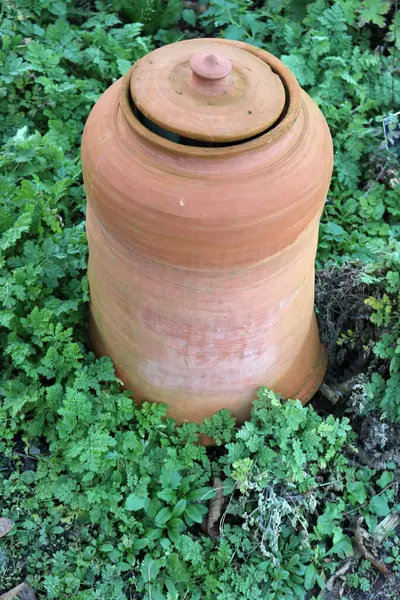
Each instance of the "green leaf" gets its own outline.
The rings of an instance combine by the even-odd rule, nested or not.
[[[35,480],[35,472],[31,470],[26,470],[28,471],[24,471],[22,475],[22,479],[28,484],[32,484]]]
[[[353,505],[358,503],[363,504],[366,500],[367,497],[365,485],[362,481],[348,481],[346,484],[346,488],[349,493],[349,500]]]
[[[108,543],[109,544],[103,544],[100,548],[101,551],[106,553],[110,553],[111,552],[114,550],[114,546],[113,545]]]
[[[124,59],[118,58],[117,60],[117,64],[118,70],[120,74],[122,76],[126,74],[128,70],[132,67],[132,63],[129,61]]]
[[[368,529],[370,533],[374,533],[378,524],[378,520],[376,516],[371,514],[367,514],[366,516],[365,514],[365,521],[368,527]]]
[[[161,586],[157,586],[151,589],[151,600],[167,600],[167,599],[160,587]]]
[[[166,489],[159,492],[157,494],[158,497],[168,503],[173,502],[176,496],[175,491],[170,488],[166,488]]]
[[[369,505],[371,511],[379,517],[385,517],[390,513],[390,509],[386,497],[382,494],[380,495],[376,495],[371,498]]]
[[[200,507],[199,505],[189,504],[186,508],[184,512],[185,517],[187,517],[191,520],[200,524],[203,520],[204,513],[201,509],[206,507]],[[205,509],[205,512],[207,512],[207,509]]]
[[[304,586],[307,591],[311,590],[315,585],[316,583],[317,575],[317,571],[315,567],[314,563],[310,563],[307,568],[304,577]]]
[[[385,22],[384,17],[390,9],[392,3],[388,1],[376,0],[364,0],[360,5],[359,11],[362,18],[366,22],[371,22],[379,26],[379,27],[383,27]]]
[[[169,539],[164,537],[160,541],[160,545],[166,550],[170,549],[171,543]]]
[[[197,17],[196,12],[192,9],[184,9],[182,13],[182,17],[185,22],[194,27],[196,25],[197,21]]]
[[[335,544],[326,554],[327,557],[333,554],[337,555],[341,558],[345,558],[353,553],[353,548],[349,538],[346,537]]]
[[[224,30],[223,34],[225,38],[232,40],[239,40],[248,39],[248,35],[246,30],[244,27],[237,25],[233,24],[229,24],[227,28]]]
[[[58,535],[64,533],[64,528],[59,526],[55,526],[57,527],[54,527],[49,531],[53,534]]]
[[[96,555],[96,549],[94,546],[88,545],[90,546],[86,546],[85,551],[84,549],[83,556],[87,559],[89,559]]]
[[[143,508],[144,505],[146,501],[146,498],[141,498],[132,493],[128,497],[125,504],[125,509],[129,511],[137,511]]]
[[[139,551],[145,548],[148,544],[148,539],[144,538],[138,539],[140,538],[136,539],[135,539],[133,543],[133,547],[135,551]]]
[[[325,583],[326,581],[323,574],[318,574],[316,580],[317,583],[321,590],[323,590],[325,587]]]
[[[181,539],[181,535],[177,529],[173,529],[169,528],[167,532],[170,539],[175,545],[178,545],[179,544]]]
[[[207,501],[214,497],[216,494],[216,490],[212,487],[204,487],[193,490],[187,494],[187,499],[192,500],[202,500]]]
[[[180,529],[183,524],[183,520],[179,518],[171,518],[168,522],[168,528],[179,529]]]
[[[290,558],[286,566],[286,569],[290,571],[290,570],[298,564],[300,559],[299,554],[294,553]]]
[[[163,466],[160,477],[160,482],[163,488],[169,488],[174,490],[177,489],[182,479],[182,478],[178,471],[167,466]]]
[[[168,592],[171,598],[171,600],[178,600],[178,592],[176,587],[174,583],[171,579],[166,579],[165,582]]]
[[[158,527],[160,528],[155,528],[151,530],[147,533],[148,538],[153,541],[162,538],[164,532],[164,528],[162,527]]]
[[[294,54],[288,55],[282,55],[280,58],[284,63],[292,72],[298,80],[301,85],[309,85],[314,83],[315,79],[315,75],[308,65],[308,62],[303,56]]]
[[[155,523],[157,527],[164,527],[171,517],[171,510],[167,507],[163,507],[157,514],[155,518]]]
[[[154,581],[158,574],[160,570],[161,566],[160,561],[155,560],[150,557],[150,555],[146,555],[145,559],[143,560],[140,568],[143,579],[147,584],[150,581]]]
[[[390,485],[394,479],[394,475],[392,471],[384,471],[381,475],[379,479],[377,480],[377,484],[383,489]]]
[[[344,228],[340,225],[332,221],[328,221],[326,225],[327,232],[334,237],[338,239],[342,237],[345,232]]]
[[[298,584],[298,583],[293,582],[293,580],[289,579],[288,584],[292,589],[295,595],[299,600],[303,600],[305,598],[306,594],[303,586]]]
[[[177,502],[177,503],[172,510],[171,517],[172,518],[178,517],[179,516],[185,511],[187,504],[186,500],[182,499]]]

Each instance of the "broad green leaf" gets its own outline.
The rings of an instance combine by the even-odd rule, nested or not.
[[[165,488],[170,488],[174,490],[177,489],[182,479],[182,478],[178,471],[167,466],[163,466],[161,473],[160,480],[161,485]]]
[[[349,493],[349,499],[352,504],[358,504],[356,503],[362,504],[365,502],[367,497],[365,485],[362,481],[350,481],[346,483],[346,488]]]
[[[189,504],[186,508],[184,512],[185,517],[187,517],[191,520],[195,522],[200,523],[203,521],[204,513],[199,505]]]
[[[159,511],[155,517],[155,523],[157,527],[164,527],[171,517],[171,511],[168,507],[164,507]]]
[[[369,505],[371,511],[379,517],[383,517],[387,516],[390,512],[388,502],[384,494],[380,495],[376,495],[371,498]]]
[[[338,238],[342,237],[345,232],[344,228],[340,225],[336,223],[333,221],[329,221],[326,225],[327,230],[329,234],[330,234],[336,238]]]
[[[168,592],[171,597],[171,600],[178,600],[178,592],[174,582],[170,579],[166,579],[165,582]]]
[[[160,586],[156,585],[158,586],[152,587],[151,592],[151,600],[167,600],[167,598],[164,594]]]
[[[394,473],[391,471],[383,471],[383,472],[380,477],[377,481],[377,484],[383,489],[390,485],[394,479]]]
[[[377,516],[371,514],[367,514],[366,516],[365,514],[365,521],[368,527],[368,529],[370,533],[374,533],[375,530],[378,524],[378,520]]]
[[[121,58],[118,58],[117,61],[118,70],[121,76],[125,75],[128,70],[132,67],[132,62],[129,61]]]
[[[146,555],[145,559],[143,560],[140,568],[142,575],[143,579],[146,583],[150,581],[154,581],[159,573],[161,567],[160,562],[151,558],[150,555]]]
[[[159,492],[157,494],[158,497],[166,502],[170,503],[174,500],[176,496],[175,491],[170,488],[166,488],[166,489]]]
[[[216,491],[214,488],[210,487],[203,487],[191,491],[187,494],[187,498],[190,500],[194,500],[207,501],[214,497],[216,495]]]
[[[181,528],[183,524],[183,520],[180,518],[171,518],[168,522],[168,528],[179,529]]]
[[[192,9],[184,9],[182,13],[182,17],[185,22],[192,26],[195,26],[197,21],[197,16],[194,10]]]
[[[131,511],[137,511],[143,508],[144,505],[146,501],[146,498],[141,498],[136,495],[132,493],[128,497],[126,501],[125,506],[126,510]]]
[[[328,556],[333,555],[337,555],[341,558],[345,558],[345,556],[351,555],[353,551],[353,548],[349,538],[345,537],[345,538],[337,542],[326,554]]]
[[[181,535],[177,529],[173,529],[169,528],[167,534],[168,532],[168,536],[172,542],[176,545],[178,545],[181,539]]]
[[[312,589],[315,586],[317,577],[317,571],[315,567],[314,563],[310,563],[307,568],[304,577],[304,586],[307,591]]]
[[[164,528],[163,527],[159,527],[149,530],[147,533],[147,537],[152,541],[158,540],[163,537],[164,532]]]
[[[178,517],[179,516],[185,511],[187,504],[186,500],[182,499],[177,502],[177,503],[172,510],[171,517],[172,518]]]
[[[163,537],[160,541],[160,545],[165,549],[163,550],[168,550],[170,548],[171,544],[170,540],[167,538]]]
[[[134,540],[133,545],[134,550],[138,551],[143,549],[144,548],[148,545],[148,539],[146,538],[141,538]]]
[[[295,553],[290,558],[286,566],[287,571],[288,570],[292,570],[291,569],[298,564],[300,559],[299,554]]]

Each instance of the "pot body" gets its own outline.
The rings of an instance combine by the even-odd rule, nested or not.
[[[129,104],[129,73],[110,87],[93,108],[85,128],[82,147],[84,181],[87,194],[87,231],[89,247],[89,276],[91,299],[89,334],[96,354],[111,356],[118,376],[139,403],[146,400],[169,403],[169,414],[179,421],[201,421],[223,408],[229,408],[240,422],[248,418],[258,386],[266,386],[287,397],[308,401],[320,385],[326,370],[326,355],[321,345],[314,310],[314,266],[320,218],[330,181],[333,163],[331,138],[325,120],[313,101],[301,90],[293,76],[274,56],[248,45],[224,40],[250,51],[270,64],[284,79],[290,99],[284,118],[269,132],[249,142],[218,148],[197,148],[170,142],[147,130],[135,117]]]

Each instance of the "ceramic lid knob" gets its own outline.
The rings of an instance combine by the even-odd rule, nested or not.
[[[208,80],[218,80],[226,77],[232,72],[232,65],[230,60],[222,54],[210,53],[206,53],[202,54],[195,54],[190,60],[190,67],[193,73],[199,77]]]

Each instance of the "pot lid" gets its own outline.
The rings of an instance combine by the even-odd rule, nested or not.
[[[282,114],[285,104],[285,89],[279,76],[274,73],[268,64],[250,52],[225,42],[217,42],[210,40],[190,40],[167,45],[150,53],[138,61],[132,69],[130,85],[131,95],[136,108],[148,119],[159,127],[187,138],[218,143],[234,142],[250,138],[270,128]]]

